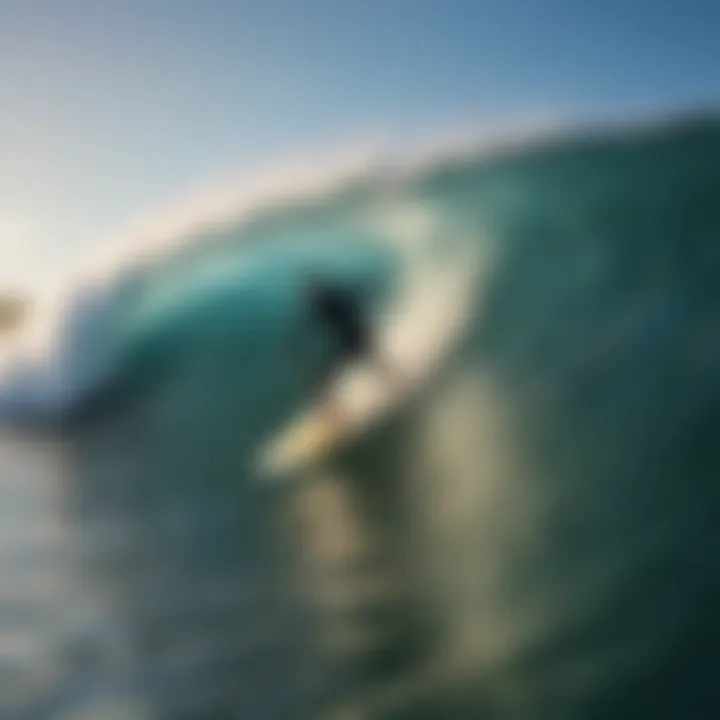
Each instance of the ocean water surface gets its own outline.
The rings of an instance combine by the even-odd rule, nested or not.
[[[716,677],[720,651],[720,534],[720,124],[711,117],[648,128],[559,136],[489,154],[465,152],[407,171],[361,172],[312,197],[286,196],[212,228],[200,227],[154,262],[79,293],[64,318],[56,349],[38,364],[21,359],[6,371],[0,390],[4,430],[0,451],[0,716],[21,720],[295,718],[476,718],[504,720],[715,718],[720,714]],[[273,484],[254,465],[258,447],[311,400],[308,378],[328,350],[322,337],[304,329],[295,291],[305,272],[318,271],[362,289],[371,313],[390,313],[412,273],[464,258],[469,248],[477,272],[457,342],[416,395],[317,471]],[[413,343],[434,342],[417,315]]]

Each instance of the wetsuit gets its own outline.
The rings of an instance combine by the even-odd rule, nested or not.
[[[317,385],[316,390],[321,393],[329,388],[330,384],[337,375],[343,372],[347,365],[360,361],[367,363],[388,383],[388,388],[402,380],[402,375],[397,372],[394,362],[386,357],[377,347],[369,321],[367,310],[363,305],[362,298],[357,293],[316,281],[308,287],[310,312],[315,322],[325,326],[334,341],[330,353],[317,369],[315,379]],[[332,401],[329,405],[336,419],[342,416],[342,411]]]
[[[354,360],[370,352],[370,332],[363,316],[363,311],[360,303],[354,293],[328,286],[323,286],[315,289],[311,303],[313,316],[330,331],[335,341],[334,345],[335,357],[338,362]]]

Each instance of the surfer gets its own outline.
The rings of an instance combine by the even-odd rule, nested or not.
[[[331,339],[331,352],[316,374],[315,385],[318,390],[324,390],[336,375],[352,362],[369,362],[388,378],[394,377],[394,371],[377,350],[367,314],[358,292],[341,286],[316,275],[310,275],[305,279],[303,287],[303,296],[310,316],[314,323],[326,330]]]

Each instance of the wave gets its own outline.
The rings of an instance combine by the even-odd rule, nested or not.
[[[490,229],[515,191],[504,179],[518,161],[530,165],[541,152],[561,152],[607,137],[616,139],[649,131],[645,125],[616,125],[611,131],[535,121],[490,132],[458,134],[412,151],[389,153],[365,148],[336,157],[330,163],[297,163],[261,173],[245,182],[223,186],[141,224],[132,235],[84,264],[84,279],[54,298],[35,324],[4,351],[0,399],[0,416],[7,420],[60,417],[86,402],[105,395],[122,395],[151,364],[160,375],[164,364],[191,348],[202,328],[222,323],[228,333],[247,334],[251,307],[266,302],[276,309],[268,324],[287,323],[293,302],[291,287],[305,270],[320,268],[332,276],[369,286],[373,295],[386,295],[413,258],[453,252],[453,248],[471,245],[489,247]]]
[[[141,224],[132,237],[87,261],[75,285],[49,297],[36,322],[2,352],[4,370],[0,390],[0,416],[8,420],[59,419],[87,400],[113,391],[113,382],[125,383],[143,356],[171,353],[170,345],[192,340],[193,327],[200,327],[200,319],[226,319],[238,305],[263,302],[292,304],[287,290],[307,270],[324,272],[334,278],[367,286],[371,295],[389,293],[390,275],[397,277],[424,254],[436,252],[439,240],[445,253],[451,247],[452,219],[434,199],[417,192],[423,175],[445,166],[451,154],[447,148],[422,152],[400,161],[362,153],[328,163],[324,169],[272,171],[229,190],[213,192],[179,212],[164,213],[152,221]],[[241,312],[233,332],[246,333]]]
[[[110,424],[94,423],[78,443],[59,443],[70,506],[78,522],[89,573],[134,645],[140,695],[162,716],[187,708],[194,694],[198,713],[211,716],[229,707],[256,715],[309,702],[308,716],[484,717],[515,720],[567,717],[717,717],[717,559],[718,473],[720,253],[714,239],[720,226],[720,124],[715,120],[641,131],[560,137],[523,147],[445,157],[413,172],[361,172],[315,197],[273,202],[237,220],[197,229],[171,250],[84,299],[89,312],[68,335],[88,341],[76,363],[96,358],[93,372],[79,368],[77,378],[93,377]],[[451,291],[411,314],[404,345],[424,351],[443,320],[461,318],[458,343],[416,401],[351,444],[322,476],[280,488],[253,482],[256,448],[308,400],[307,373],[326,348],[302,331],[294,286],[308,266],[367,287],[374,312],[392,308],[417,262],[437,281],[436,269],[470,249],[483,249],[474,260],[484,272],[460,306]]]

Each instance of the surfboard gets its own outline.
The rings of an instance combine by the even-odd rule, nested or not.
[[[308,469],[316,462],[327,455],[330,448],[343,436],[344,426],[336,422],[320,410],[316,409],[295,420],[285,432],[281,432],[278,438],[267,446],[260,462],[260,466],[265,473],[276,477],[294,471]]]
[[[406,401],[422,386],[455,345],[468,314],[475,264],[466,262],[443,271],[433,267],[412,277],[393,310],[379,326],[378,343],[383,362],[393,368],[392,378],[370,362],[349,366],[328,391],[326,398],[291,420],[289,424],[259,450],[258,466],[264,477],[277,478],[299,473],[317,465],[386,414]],[[328,413],[328,404],[334,409]]]

